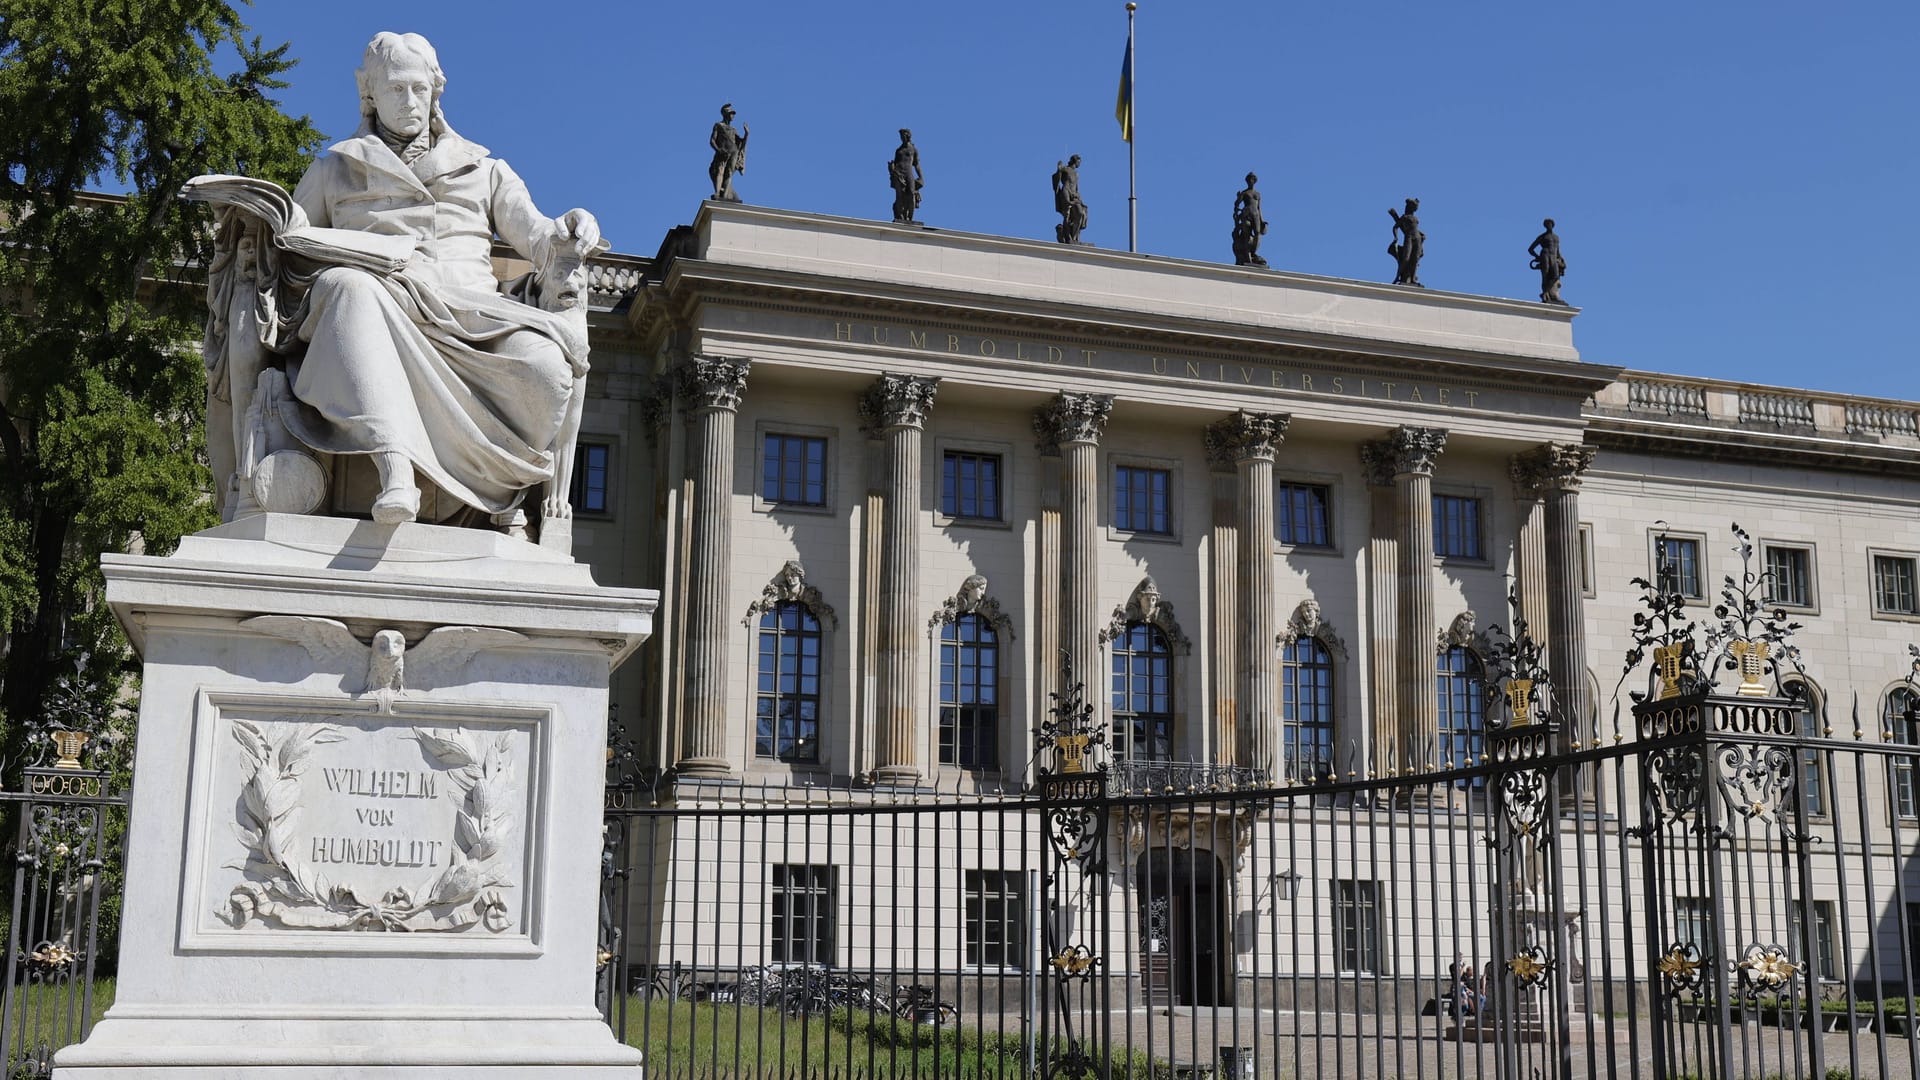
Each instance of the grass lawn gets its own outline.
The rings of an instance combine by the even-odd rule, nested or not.
[[[956,1077],[1012,1080],[1027,1075],[1023,1042],[1018,1029],[977,1031],[963,1024],[932,1025],[854,1010],[840,1010],[826,1016],[795,1018],[770,1008],[629,998],[624,1040],[646,1051],[648,1076],[669,1080],[691,1076],[798,1075],[858,1074],[879,1077]],[[1163,1080],[1172,1074],[1167,1062],[1116,1054],[1114,1074]]]

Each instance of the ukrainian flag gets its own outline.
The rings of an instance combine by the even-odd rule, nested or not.
[[[1134,110],[1133,93],[1133,40],[1130,32],[1124,56],[1116,104],[1115,116],[1120,125],[1124,141],[1132,142],[1134,131],[1133,114]]]

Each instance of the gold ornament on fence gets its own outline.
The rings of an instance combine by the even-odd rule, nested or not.
[[[1680,677],[1687,650],[1687,642],[1656,646],[1652,651],[1656,671],[1661,683],[1656,700],[1663,700],[1682,695],[1683,691]]]
[[[56,730],[51,732],[50,737],[58,755],[53,768],[67,770],[78,770],[83,767],[78,756],[89,737],[86,733],[67,730]]]
[[[1769,642],[1744,639],[1736,639],[1730,643],[1729,649],[1736,660],[1741,678],[1741,682],[1736,691],[1736,696],[1757,697],[1770,697],[1768,689],[1763,680],[1770,651]]]
[[[1516,678],[1509,681],[1507,688],[1510,709],[1513,715],[1513,726],[1529,725],[1532,721],[1530,704],[1534,683],[1533,679]]]
[[[1059,736],[1055,741],[1061,774],[1074,774],[1086,772],[1085,764],[1091,737],[1083,734]]]

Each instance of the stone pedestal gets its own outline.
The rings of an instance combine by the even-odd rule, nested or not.
[[[562,555],[490,532],[263,514],[189,537],[172,558],[107,556],[108,599],[145,660],[117,1000],[87,1041],[56,1055],[59,1080],[110,1078],[640,1078],[640,1052],[617,1042],[594,1008],[603,759],[609,673],[649,634],[656,593],[595,587],[586,568]]]

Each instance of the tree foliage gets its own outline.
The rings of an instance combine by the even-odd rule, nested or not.
[[[195,277],[211,252],[207,208],[179,200],[179,187],[197,173],[243,173],[291,184],[320,142],[307,118],[285,116],[269,94],[294,62],[248,33],[235,7],[219,0],[0,0],[0,321],[0,616],[9,635],[0,691],[6,734],[0,753],[8,769],[20,764],[24,722],[47,714],[56,675],[78,669],[100,716],[131,675],[129,651],[104,603],[98,557],[114,550],[166,554],[183,535],[214,523],[204,442],[204,370],[197,350],[205,306]],[[124,198],[88,194],[103,187],[122,189]]]

